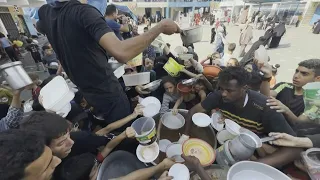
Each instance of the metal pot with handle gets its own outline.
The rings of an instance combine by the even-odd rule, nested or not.
[[[29,76],[22,66],[22,62],[20,61],[16,61],[18,62],[13,62],[4,64],[0,66],[0,72],[10,86],[12,88],[16,90],[16,89],[20,89],[33,83]]]

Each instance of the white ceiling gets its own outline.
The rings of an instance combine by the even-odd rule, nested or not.
[[[19,7],[39,7],[46,3],[46,0],[0,0],[0,6],[10,6],[17,5]]]

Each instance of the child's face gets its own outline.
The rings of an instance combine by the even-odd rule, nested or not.
[[[248,64],[244,67],[246,71],[251,72],[253,71],[253,68],[251,64]]]
[[[174,84],[173,84],[170,82],[166,82],[164,85],[165,91],[170,94],[174,94],[176,88],[175,88]]]
[[[53,50],[51,49],[46,49],[45,52],[46,55],[52,55],[53,54]]]
[[[145,65],[146,69],[151,70],[153,69],[154,65],[154,63],[151,59],[147,58],[145,60]]]
[[[199,92],[199,91],[204,89],[204,86],[201,84],[195,84],[194,87],[195,92]]]
[[[236,66],[236,64],[234,60],[232,59],[230,59],[227,63],[227,67],[232,67]]]

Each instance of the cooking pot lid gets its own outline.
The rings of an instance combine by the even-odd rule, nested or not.
[[[10,67],[17,65],[21,65],[23,63],[20,61],[15,61],[17,62],[12,62],[4,64],[0,66],[0,70]]]

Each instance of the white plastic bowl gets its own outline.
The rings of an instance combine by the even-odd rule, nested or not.
[[[144,116],[147,117],[152,117],[159,113],[161,107],[161,103],[160,102],[157,98],[151,96],[146,98],[145,98],[139,103],[144,106],[143,113]]]
[[[182,149],[182,144],[178,143],[173,143],[169,145],[166,150],[166,156],[169,158],[174,158],[175,162],[184,162],[184,160],[181,156],[183,152]]]
[[[219,123],[219,121],[220,115],[217,113],[213,113],[211,117],[212,121],[211,125],[218,131],[221,131],[223,129],[224,125],[224,123]]]
[[[194,123],[195,124],[200,127],[205,127],[209,126],[212,121],[212,120],[207,114],[201,113],[197,113],[192,116],[192,120]]]
[[[189,170],[185,165],[177,163],[178,164],[174,164],[169,170],[168,175],[173,177],[173,180],[189,180],[190,178]]]
[[[148,163],[152,162],[157,159],[157,158],[159,154],[159,147],[157,143],[158,142],[154,142],[154,143],[148,146],[146,146],[138,145],[137,150],[136,148],[136,153],[137,157],[141,162]]]
[[[222,130],[217,133],[217,139],[220,145],[221,143],[221,145],[228,140],[231,140],[236,137],[236,136],[232,134],[228,131],[225,129]]]
[[[172,144],[172,142],[170,140],[166,139],[161,139],[159,142],[159,147],[160,151],[165,153],[168,146]]]
[[[226,130],[228,130],[231,134],[236,135],[236,136],[240,134],[240,128],[242,127],[233,121],[229,119],[225,119],[225,124]]]
[[[40,90],[40,95],[42,98],[42,104],[45,109],[48,110],[55,112],[59,112],[60,111],[73,99],[75,95],[73,91],[69,89],[69,87],[67,83],[62,76],[58,76],[54,78]]]
[[[261,163],[250,161],[242,161],[233,165],[229,170],[227,176],[227,180],[290,180],[290,178],[278,170],[268,165]]]
[[[162,124],[168,128],[174,130],[182,128],[185,124],[185,119],[182,115],[178,113],[175,116],[172,112],[168,112],[164,114],[161,118]]]
[[[124,80],[125,86],[134,86],[146,84],[150,82],[150,72],[141,72],[143,73],[130,74],[124,75],[122,76],[123,80]]]

